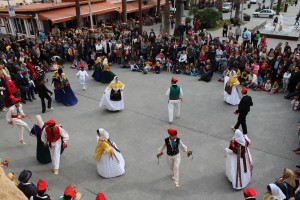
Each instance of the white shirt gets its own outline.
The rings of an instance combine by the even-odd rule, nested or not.
[[[22,105],[20,103],[18,110],[19,108],[19,114],[17,109],[18,108],[14,105],[9,108],[6,114],[6,120],[9,122],[13,121],[12,120],[12,115],[19,115],[20,117],[20,118],[25,116],[25,115],[22,109]]]

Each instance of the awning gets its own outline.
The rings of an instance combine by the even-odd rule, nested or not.
[[[15,15],[17,16],[11,17],[10,16],[9,14],[1,13],[0,12],[0,17],[4,17],[13,18],[17,18],[26,19],[34,17],[32,15],[18,14]]]
[[[138,12],[139,10],[139,8],[138,1],[133,1],[135,2],[128,2],[126,6],[127,12],[128,13]],[[143,2],[142,3],[142,10],[145,10],[156,7],[157,3],[157,0],[149,0],[146,6],[145,4],[144,6]],[[163,6],[165,5],[165,0],[160,0],[160,5]],[[114,4],[120,6],[120,7],[122,11],[122,3],[116,3],[118,4]],[[144,1],[142,0],[141,1]]]
[[[38,14],[40,20],[51,20],[53,24],[54,23],[58,23],[72,20],[76,19],[76,11],[75,7],[68,7],[70,8],[66,8],[49,11],[42,12]],[[91,5],[92,15],[96,15],[103,14],[115,11],[120,12],[120,8],[118,5],[109,3],[110,2],[102,2],[98,3],[94,3]],[[89,9],[88,4],[86,5],[81,5],[80,8],[80,17],[88,17],[89,15]]]

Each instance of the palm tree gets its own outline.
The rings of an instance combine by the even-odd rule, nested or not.
[[[126,23],[127,21],[127,9],[126,2],[127,4],[126,0],[122,0],[122,17],[123,23]]]
[[[236,0],[235,3],[236,8],[235,9],[235,19],[239,19],[240,15],[240,5],[241,1],[240,0]]]
[[[282,1],[283,0],[278,0],[276,12],[276,15],[279,15],[280,13],[280,9]]]
[[[176,0],[176,4],[175,6],[176,10],[175,17],[175,23],[174,36],[178,36],[180,35],[178,30],[178,26],[181,24],[182,18],[182,13],[183,7],[182,3],[183,4],[182,0]]]
[[[170,7],[169,0],[166,0],[165,5],[163,9],[162,24],[162,31],[163,33],[167,33],[169,36],[170,30]]]
[[[221,21],[223,19],[223,15],[222,10],[223,0],[218,0],[218,12],[220,13]]]

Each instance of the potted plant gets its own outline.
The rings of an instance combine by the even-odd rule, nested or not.
[[[245,21],[250,21],[251,17],[250,15],[246,14],[244,14],[243,19]]]

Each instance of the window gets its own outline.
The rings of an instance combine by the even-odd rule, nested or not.
[[[9,22],[9,18],[4,18],[4,22],[7,29],[7,32],[10,34],[12,34],[12,30]]]
[[[29,20],[28,18],[29,31],[30,35],[35,35],[38,29],[37,24],[37,22],[35,18],[30,18]]]
[[[14,18],[13,21],[14,21],[17,33],[22,34],[26,34],[26,30],[24,20],[19,18]]]

